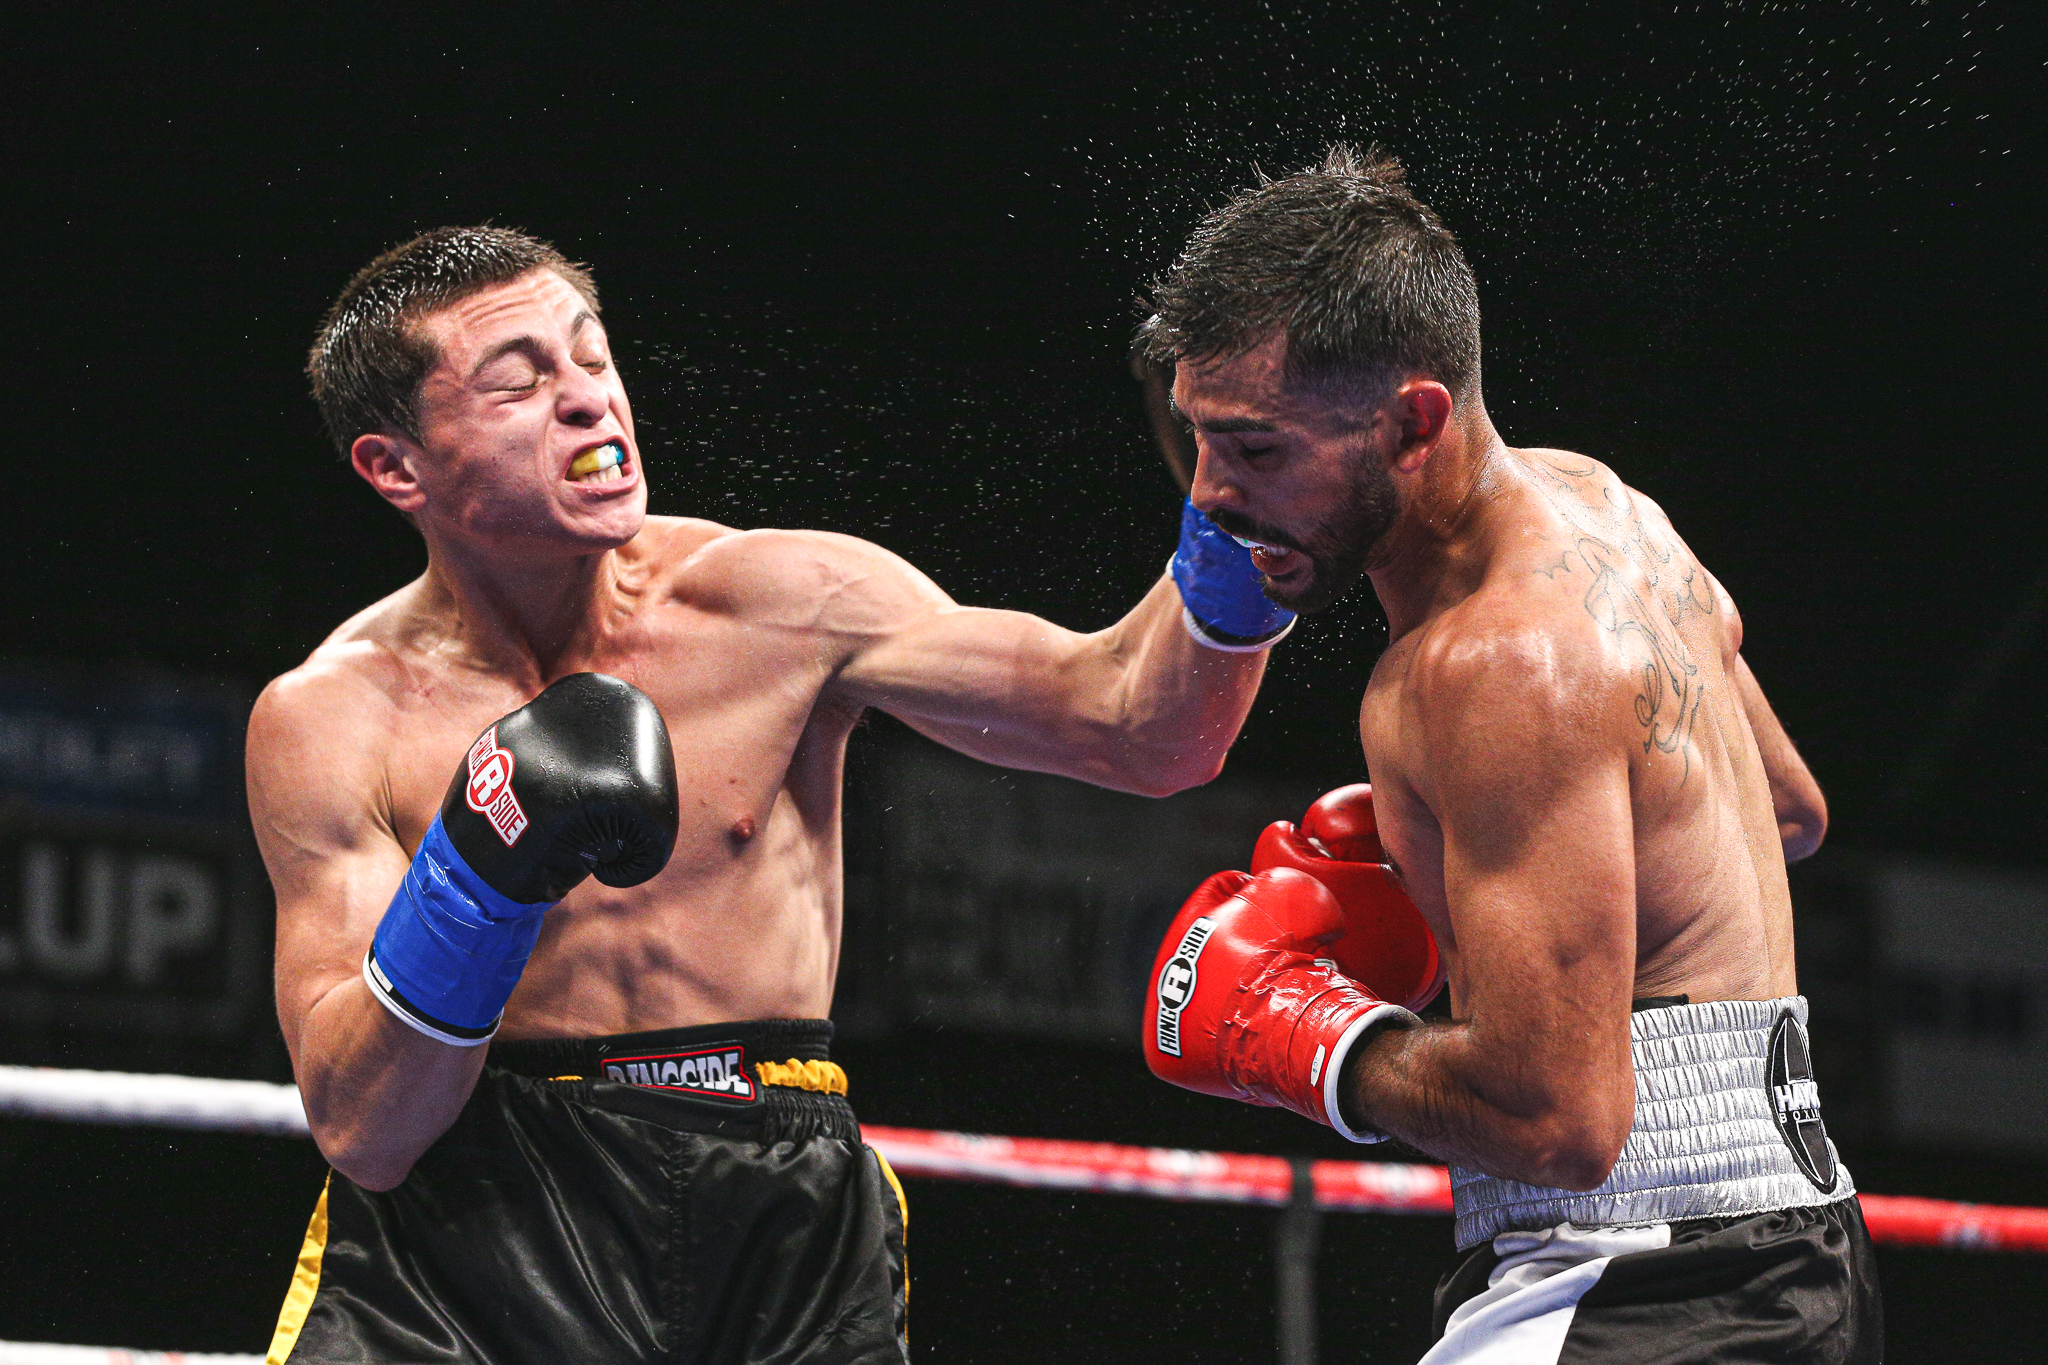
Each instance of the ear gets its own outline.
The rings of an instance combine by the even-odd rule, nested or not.
[[[427,499],[415,471],[423,452],[409,437],[387,433],[373,433],[360,436],[351,445],[350,458],[353,469],[388,502],[403,513],[415,513]]]
[[[1401,472],[1412,473],[1424,466],[1449,428],[1455,407],[1455,400],[1447,388],[1436,380],[1410,379],[1398,388],[1389,407],[1390,414],[1399,424],[1398,445],[1394,464]]]

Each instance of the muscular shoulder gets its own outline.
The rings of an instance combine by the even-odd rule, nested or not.
[[[260,780],[265,773],[320,772],[320,786],[333,791],[375,781],[372,772],[400,723],[405,669],[389,648],[372,639],[325,642],[305,663],[273,680],[260,694],[250,717],[247,750],[252,802],[259,800],[270,785]]]
[[[338,793],[376,784],[381,758],[402,728],[408,707],[430,704],[433,685],[420,657],[419,622],[412,606],[416,583],[372,605],[342,624],[297,667],[271,681],[259,695],[250,718],[247,753],[253,803],[276,785],[264,782],[264,775],[319,771],[321,782],[304,786]]]
[[[1491,742],[1514,736],[1534,740],[1581,732],[1625,703],[1635,683],[1636,665],[1613,645],[1612,633],[1596,615],[1587,611],[1580,587],[1538,577],[1530,583],[1490,585],[1444,613],[1419,633],[1405,670],[1404,689],[1432,732],[1474,731],[1488,733]]]
[[[703,539],[675,567],[672,584],[677,595],[694,605],[762,624],[843,634],[863,634],[948,605],[950,600],[926,577],[894,553],[853,536],[811,530],[764,529],[728,531]]]

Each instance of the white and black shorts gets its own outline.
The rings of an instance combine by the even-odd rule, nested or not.
[[[1829,1365],[1877,1365],[1883,1358],[1882,1314],[1873,1254],[1859,1205],[1853,1197],[1826,1204],[1751,1215],[1615,1228],[1583,1228],[1570,1223],[1539,1231],[1510,1231],[1468,1250],[1438,1285],[1434,1323],[1440,1338],[1420,1365],[1755,1365],[1806,1362]]]

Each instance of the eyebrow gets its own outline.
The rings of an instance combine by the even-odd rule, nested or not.
[[[1185,427],[1191,430],[1198,428],[1212,434],[1234,434],[1246,432],[1277,432],[1280,428],[1273,422],[1252,418],[1232,418],[1197,424],[1182,410],[1169,390],[1167,397],[1167,404],[1172,415]]]
[[[539,355],[545,351],[544,343],[538,338],[530,334],[523,334],[508,339],[491,348],[478,361],[471,371],[470,379],[474,379],[489,365],[506,355],[516,352],[525,352],[531,355]]]

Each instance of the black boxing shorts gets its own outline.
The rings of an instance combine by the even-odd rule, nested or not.
[[[906,1203],[888,1163],[862,1143],[840,1069],[829,1061],[830,1022],[771,1020],[562,1041],[494,1042],[474,1093],[452,1126],[391,1192],[369,1192],[333,1172],[315,1210],[267,1360],[272,1365],[402,1362],[406,1365],[501,1365],[660,1361],[688,1365],[900,1365],[907,1360]]]
[[[1787,1362],[1877,1365],[1883,1360],[1882,1314],[1871,1247],[1858,1202],[1854,1199],[1737,1217],[1707,1218],[1635,1227],[1583,1228],[1568,1223],[1547,1230],[1507,1232],[1468,1250],[1439,1284],[1435,1300],[1436,1343],[1420,1365],[1753,1365]]]

